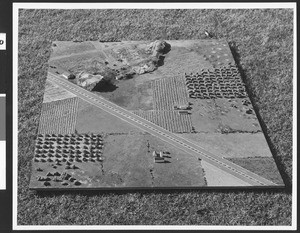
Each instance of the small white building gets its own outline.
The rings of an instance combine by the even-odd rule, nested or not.
[[[155,151],[153,151],[154,162],[157,163],[166,161],[165,160],[165,159],[163,155],[163,152],[159,152],[159,154]]]
[[[68,78],[70,74],[71,73],[65,72],[63,72],[60,76],[66,79],[68,79]]]

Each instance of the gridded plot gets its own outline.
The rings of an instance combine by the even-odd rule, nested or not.
[[[203,69],[200,73],[192,74],[185,74],[185,82],[188,92],[189,97],[192,98],[208,99],[213,98],[243,98],[247,97],[245,86],[241,79],[240,75],[236,66],[231,64],[227,67],[217,68],[212,71]]]
[[[35,152],[33,161],[34,163],[34,167],[33,176],[31,180],[31,187],[34,188],[56,187],[54,188],[89,186],[89,179],[92,181],[89,177],[84,177],[85,170],[91,171],[94,169],[85,169],[91,166],[101,167],[101,163],[103,160],[102,152],[103,146],[103,137],[99,134],[67,134],[63,135],[59,134],[39,134],[36,140]]]
[[[154,110],[174,110],[174,106],[177,105],[186,105],[188,102],[188,97],[184,82],[184,79],[180,77],[166,77],[166,78],[155,80],[152,83],[154,106]]]
[[[77,115],[78,103],[78,98],[76,97],[74,98],[70,98],[51,102],[43,103],[38,132],[38,133],[43,134],[49,134],[53,133],[66,134],[75,132],[75,128]]]
[[[191,116],[188,114],[181,114],[177,111],[155,111],[149,110],[151,111],[134,111],[135,114],[140,116],[149,121],[162,127],[163,128],[175,133],[188,133],[192,132],[193,127],[192,126]]]

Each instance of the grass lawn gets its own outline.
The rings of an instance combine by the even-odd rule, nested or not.
[[[293,43],[293,11],[276,9],[272,10],[21,10],[19,14],[19,88],[18,92],[19,98],[19,126],[18,207],[18,224],[23,225],[50,224],[115,224],[134,225],[138,224],[219,225],[290,225],[292,200],[291,190],[292,172],[292,117]],[[205,37],[204,30],[210,31],[215,38],[227,38],[247,87],[271,149],[287,187],[283,190],[231,190],[210,191],[200,190],[109,192],[90,192],[50,193],[38,194],[28,189],[35,136],[37,132],[48,65],[47,64],[51,51],[51,42],[55,40],[134,40],[175,39],[200,39]]]

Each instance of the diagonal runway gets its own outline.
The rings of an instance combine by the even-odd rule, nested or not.
[[[148,121],[121,107],[107,100],[100,96],[86,90],[72,83],[67,80],[52,73],[48,72],[48,80],[56,84],[93,105],[119,118],[124,121],[137,127],[155,136],[181,150],[197,158],[200,158],[214,166],[253,186],[277,186],[276,184],[237,165],[211,153],[202,148],[195,143],[188,140],[160,127],[160,126]]]

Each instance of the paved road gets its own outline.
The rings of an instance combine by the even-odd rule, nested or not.
[[[123,108],[107,100],[100,96],[90,92],[68,81],[68,80],[49,72],[48,75],[48,80],[59,85],[80,98],[101,109],[155,136],[181,150],[197,158],[200,158],[218,168],[253,186],[277,186],[276,184],[239,166],[209,152],[199,146],[194,142],[188,140],[167,130],[166,130],[155,124],[146,120]]]

